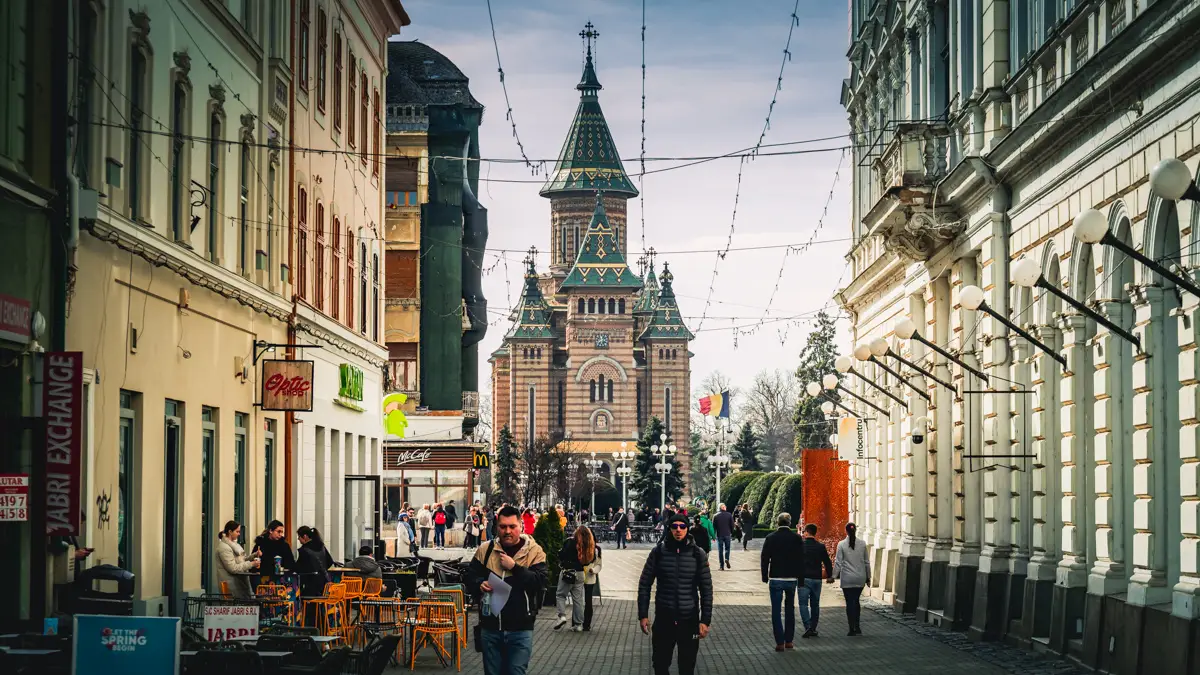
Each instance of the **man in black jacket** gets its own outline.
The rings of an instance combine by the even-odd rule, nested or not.
[[[694,542],[688,534],[688,522],[684,516],[673,516],[666,524],[667,534],[650,553],[640,576],[638,594],[638,614],[643,633],[651,633],[649,614],[651,585],[656,585],[652,646],[654,675],[668,675],[674,649],[679,648],[679,675],[694,675],[700,639],[707,637],[711,623],[713,598],[711,576],[706,554]]]
[[[619,508],[613,520],[612,528],[616,536],[616,544],[618,549],[623,548],[627,548],[627,541],[626,539],[630,524],[628,515],[623,508]]]
[[[797,587],[804,579],[805,559],[804,542],[791,526],[791,515],[785,512],[776,518],[777,530],[765,538],[761,556],[761,573],[763,582],[768,583],[772,608],[772,621],[777,653],[794,647],[795,615],[795,596]],[[781,622],[780,609],[784,609],[784,616]]]
[[[805,526],[804,551],[804,578],[798,592],[801,619],[805,629],[802,638],[818,637],[819,602],[822,590],[822,580],[832,580],[832,563],[826,546],[816,538],[818,527],[811,523]]]
[[[514,507],[506,506],[498,511],[496,517],[497,538],[479,547],[469,566],[465,580],[468,592],[481,597],[479,622],[484,671],[488,675],[523,675],[526,671],[532,651],[534,619],[543,599],[547,576],[546,554],[533,538],[522,533],[521,515]],[[492,610],[491,599],[493,588],[490,579],[493,574],[510,587],[510,596],[498,614]]]
[[[734,516],[727,510],[726,504],[720,503],[718,513],[712,520],[716,534],[719,560],[721,570],[732,567],[730,560],[731,545],[735,526]]]

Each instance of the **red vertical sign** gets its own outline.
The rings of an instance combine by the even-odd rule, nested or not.
[[[844,529],[849,517],[849,462],[838,460],[838,451],[829,449],[802,449],[801,454],[801,469],[803,473],[803,522],[816,524],[818,528],[817,539],[823,542],[832,555],[838,543],[845,536]]]
[[[68,536],[80,534],[81,500],[80,478],[81,472],[83,397],[83,357],[81,352],[55,352],[44,354],[43,391],[43,410],[46,432],[46,469],[44,490],[46,495],[46,535]]]

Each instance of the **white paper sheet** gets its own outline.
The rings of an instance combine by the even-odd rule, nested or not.
[[[491,594],[491,611],[492,615],[499,616],[501,612],[507,603],[512,590],[510,585],[500,577],[493,572],[489,572],[489,577],[488,582],[492,589]]]

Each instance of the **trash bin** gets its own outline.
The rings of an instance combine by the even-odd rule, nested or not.
[[[134,573],[117,566],[107,564],[89,568],[76,575],[69,611],[73,614],[93,614],[127,616],[133,616]],[[99,582],[116,582],[117,592],[109,592],[98,590]]]

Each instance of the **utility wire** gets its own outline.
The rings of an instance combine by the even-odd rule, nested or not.
[[[497,64],[499,79],[501,85],[506,107],[506,120],[511,124],[512,134],[521,157],[521,161],[530,169],[532,175],[537,175],[543,163],[536,164],[528,158],[518,133],[512,106],[507,89],[505,72],[502,66],[496,31],[491,4],[491,0],[487,0],[487,10]]]

